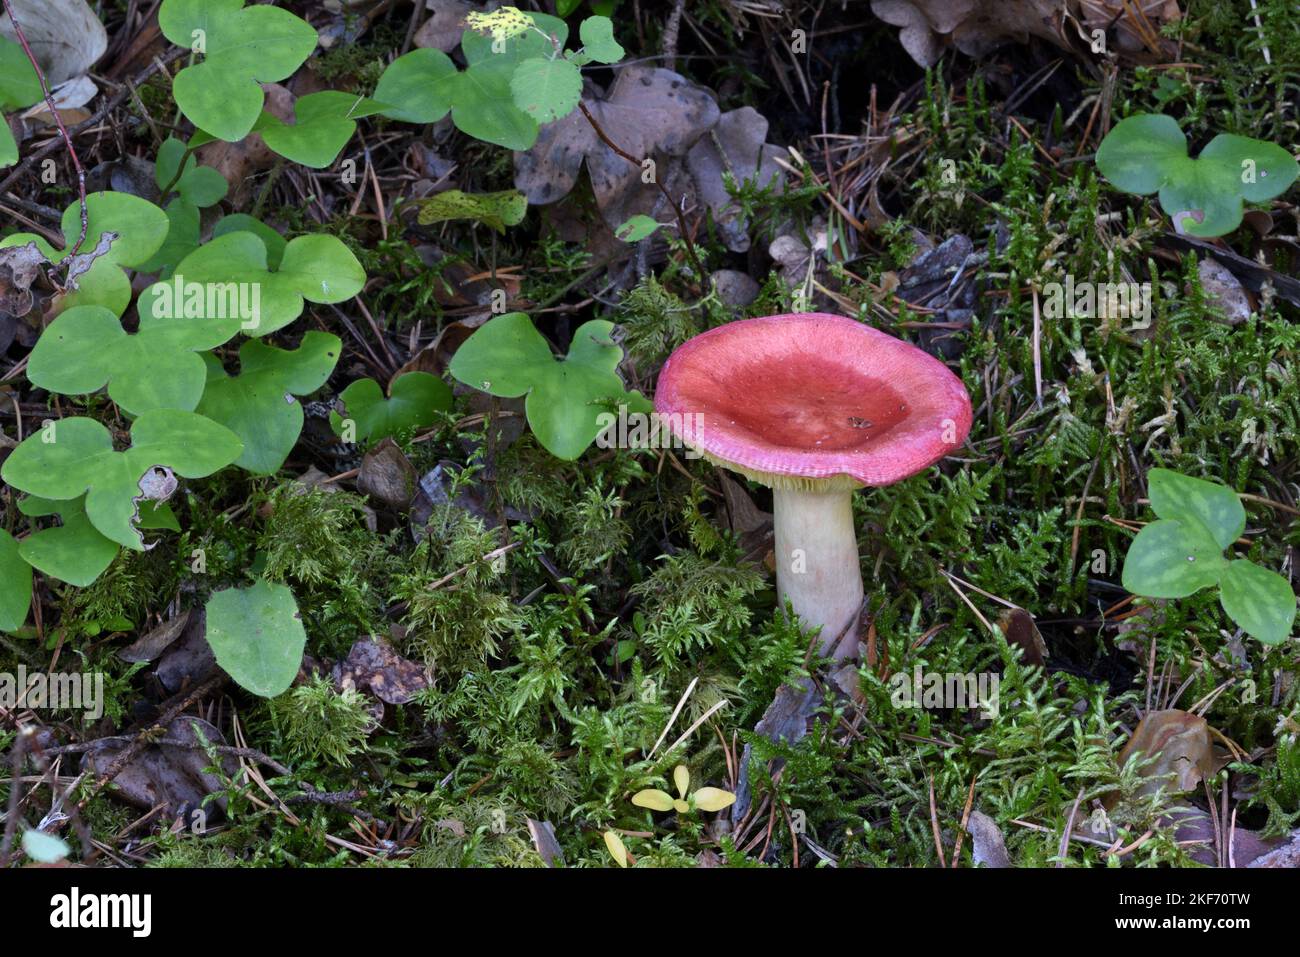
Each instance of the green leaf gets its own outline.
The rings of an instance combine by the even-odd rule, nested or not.
[[[380,112],[385,104],[339,91],[328,90],[302,96],[295,103],[295,123],[287,124],[269,112],[264,112],[255,127],[271,150],[293,161],[315,169],[323,169],[332,165],[355,132],[357,120]]]
[[[556,361],[547,342],[524,313],[509,313],[487,321],[458,349],[449,368],[452,376],[469,386],[502,397],[527,396],[525,405],[528,422],[539,442],[558,459],[575,460],[601,432],[600,415],[628,400],[626,391],[616,372],[623,350],[609,339],[614,324],[604,320],[591,320],[576,330],[567,359]]]
[[[197,127],[231,143],[241,140],[250,132],[261,114],[264,97],[260,82],[275,82],[290,76],[315,49],[319,37],[309,24],[285,10],[267,5],[244,7],[242,0],[164,0],[158,15],[159,25],[166,38],[177,45],[193,48],[202,40],[204,61],[181,70],[173,81],[173,96],[179,108]]]
[[[120,550],[118,544],[99,533],[86,515],[84,497],[65,501],[50,501],[29,496],[20,503],[20,510],[29,516],[60,515],[61,525],[33,532],[20,544],[20,553],[25,561],[46,575],[77,587],[88,587],[107,569]],[[137,525],[146,528],[143,518]]]
[[[416,201],[419,208],[418,221],[421,226],[443,221],[467,219],[487,225],[504,234],[506,226],[514,226],[522,221],[527,211],[527,199],[518,189],[490,193],[472,194],[453,189]]]
[[[452,397],[451,390],[443,380],[428,373],[410,372],[400,376],[392,383],[391,398],[385,399],[378,383],[371,379],[361,379],[350,384],[340,395],[347,418],[334,411],[330,415],[331,425],[337,435],[343,435],[346,422],[351,419],[355,426],[355,441],[370,446],[386,437],[399,435],[433,424],[438,413],[451,407]]]
[[[267,267],[272,271],[279,270],[288,241],[281,234],[271,227],[249,215],[241,213],[235,213],[226,216],[217,222],[213,230],[212,239],[234,232],[253,232],[262,240],[266,248]]]
[[[140,315],[219,321],[238,319],[239,328],[251,336],[262,336],[285,326],[301,314],[305,299],[319,303],[337,303],[355,296],[365,286],[365,271],[345,244],[335,236],[325,234],[300,236],[287,243],[277,271],[267,269],[267,247],[257,234],[240,231],[219,236],[189,255],[178,265],[171,280],[154,284],[140,294]]]
[[[250,587],[226,589],[213,594],[206,604],[206,636],[219,664],[243,688],[262,697],[274,697],[290,687],[301,666],[306,636],[292,591],[284,585],[259,581]]]
[[[461,48],[469,66],[493,60],[514,64],[529,58],[553,55],[557,46],[562,49],[568,38],[569,28],[563,20],[541,13],[525,12],[533,21],[537,29],[527,31],[498,43],[490,36],[467,30],[462,34]]]
[[[1123,587],[1138,595],[1157,598],[1181,598],[1218,583],[1227,563],[1210,532],[1193,519],[1181,520],[1163,519],[1145,526],[1132,543],[1125,559],[1122,575]]]
[[[568,115],[577,107],[582,91],[582,76],[577,66],[563,58],[549,59],[544,56],[522,61],[516,67],[510,82],[513,103],[539,123],[549,123]]]
[[[238,438],[225,427],[188,411],[154,410],[140,415],[131,428],[132,447],[120,453],[114,450],[110,432],[96,420],[81,417],[58,420],[29,437],[14,450],[0,468],[0,479],[29,494],[57,500],[77,498],[87,492],[86,513],[99,533],[128,548],[144,550],[143,540],[136,526],[138,500],[146,496],[139,483],[155,468],[167,468],[186,478],[204,477],[235,461],[243,450]]]
[[[1296,597],[1287,579],[1276,573],[1244,559],[1229,562],[1220,579],[1220,601],[1224,610],[1235,623],[1250,635],[1267,644],[1279,644],[1289,636],[1297,613]]]
[[[197,208],[205,208],[216,204],[226,196],[229,186],[222,174],[212,167],[198,165],[196,158],[191,154],[187,154],[188,147],[185,142],[170,136],[159,149],[155,166],[155,179],[159,190],[165,189],[175,180],[173,188],[183,200]],[[177,172],[184,160],[184,171],[177,179]]]
[[[662,225],[650,216],[642,214],[638,214],[631,217],[623,223],[615,230],[615,234],[618,239],[629,244],[639,242],[652,234]]]
[[[25,853],[32,861],[45,864],[54,864],[67,858],[70,853],[70,849],[64,841],[56,836],[32,829],[24,831],[21,844]]]
[[[625,54],[625,50],[614,38],[612,20],[604,16],[595,16],[584,19],[580,26],[580,36],[583,46],[583,51],[594,61],[606,64],[612,64],[621,60]]]
[[[60,298],[59,309],[65,309],[80,305],[102,305],[120,317],[131,300],[131,284],[123,268],[136,268],[155,254],[162,245],[168,229],[168,219],[164,211],[148,201],[127,193],[99,192],[87,196],[87,235],[79,253],[87,254],[96,249],[105,231],[117,234],[105,254],[96,258],[87,272],[77,278],[77,289]],[[64,254],[55,250],[44,238],[33,234],[16,234],[0,239],[0,249],[35,242],[42,253],[52,262],[63,262]],[[62,218],[62,230],[66,246],[80,235],[80,203],[75,200],[65,211]]]
[[[31,599],[32,569],[21,556],[19,543],[6,531],[0,528],[0,631],[12,632],[21,627],[26,619]]]
[[[170,278],[176,266],[187,256],[200,246],[201,213],[198,207],[178,196],[168,204],[166,211],[168,226],[164,243],[154,255],[138,267],[141,273],[158,273],[162,279]]]
[[[243,442],[243,452],[234,464],[256,474],[273,474],[279,470],[299,437],[304,420],[302,407],[293,397],[311,394],[323,385],[335,367],[341,352],[341,342],[336,335],[309,330],[296,350],[282,350],[254,340],[246,341],[240,348],[240,375],[229,377],[216,365],[198,408],[199,413],[229,428]]]
[[[1243,201],[1263,202],[1282,194],[1300,175],[1300,166],[1286,150],[1272,143],[1229,134],[1218,134],[1196,159],[1188,157],[1186,140],[1174,119],[1160,114],[1137,114],[1118,123],[1102,142],[1095,157],[1099,169],[1116,187],[1124,191],[1143,195],[1158,191],[1161,205],[1178,232],[1201,236],[1220,236],[1236,228],[1242,219]]]
[[[1152,509],[1159,518],[1168,519],[1195,518],[1210,532],[1222,550],[1227,548],[1240,537],[1245,528],[1246,516],[1244,508],[1237,494],[1222,484],[1189,477],[1168,469],[1154,468],[1148,472],[1148,489]]]
[[[0,35],[0,111],[26,108],[42,100],[44,96],[39,77],[20,44]]]
[[[194,320],[183,318],[155,318],[147,312],[141,313],[138,333],[129,336],[111,311],[99,306],[77,306],[62,313],[44,332],[30,356],[27,373],[33,385],[68,396],[93,392],[107,385],[108,395],[132,416],[155,409],[194,410],[203,393],[207,370],[197,352],[214,348],[229,340],[239,330],[239,320]]]
[[[0,115],[0,168],[10,166],[17,162],[19,155],[18,146],[8,122]]]
[[[1140,195],[1153,194],[1166,182],[1170,163],[1187,157],[1186,139],[1174,118],[1161,114],[1138,114],[1120,121],[1104,138],[1097,151],[1095,160],[1099,170],[1119,190]]]
[[[394,104],[385,108],[380,115],[399,121],[422,124],[433,123],[442,119],[451,110],[450,88],[446,81],[457,74],[456,67],[448,56],[439,49],[427,48],[412,51],[396,59],[383,72],[375,90],[374,99],[385,104]]]
[[[510,83],[516,67],[515,62],[502,56],[486,60],[447,80],[452,104],[452,119],[456,127],[472,137],[516,151],[528,150],[536,142],[538,127],[534,119],[514,104]]]

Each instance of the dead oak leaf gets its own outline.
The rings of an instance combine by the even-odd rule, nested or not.
[[[683,157],[695,142],[718,122],[720,111],[711,95],[691,85],[683,76],[667,69],[631,65],[621,70],[605,98],[600,98],[589,84],[582,101],[611,141],[634,158],[662,161],[665,157]],[[627,218],[624,214],[640,191],[656,191],[651,182],[643,182],[643,167],[630,162],[603,143],[580,109],[542,128],[536,143],[529,151],[515,153],[515,184],[533,206],[547,204],[565,197],[573,188],[585,160],[598,206],[607,222],[616,226]],[[667,172],[657,168],[653,174],[662,177]]]

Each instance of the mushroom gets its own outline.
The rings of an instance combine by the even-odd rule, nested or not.
[[[821,653],[840,659],[856,657],[863,586],[851,500],[855,488],[888,485],[919,473],[964,442],[972,421],[970,398],[961,381],[940,361],[908,343],[844,316],[800,313],[736,321],[696,336],[675,350],[660,372],[654,404],[661,421],[682,443],[714,463],[773,489],[778,598],[789,601],[806,628],[820,627]]]

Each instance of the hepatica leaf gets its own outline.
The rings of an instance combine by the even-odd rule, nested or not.
[[[171,188],[185,201],[199,208],[205,208],[216,204],[226,196],[229,186],[223,175],[214,168],[200,165],[192,154],[188,154],[187,144],[175,137],[169,137],[159,149],[155,165],[155,183],[161,191],[174,183]],[[183,161],[184,172],[177,176]]]
[[[250,587],[225,589],[212,595],[206,605],[206,636],[218,663],[241,686],[253,693],[265,697],[274,697],[289,688],[301,667],[306,635],[292,591],[284,585],[259,581]]]
[[[1158,192],[1162,209],[1169,214],[1177,231],[1200,236],[1220,236],[1236,228],[1242,219],[1243,201],[1264,202],[1284,193],[1300,174],[1300,166],[1286,150],[1269,142],[1228,134],[1217,135],[1194,160],[1188,156],[1186,139],[1174,119],[1160,114],[1139,114],[1120,121],[1103,140],[1095,156],[1099,170],[1120,190],[1141,195]]]
[[[20,511],[31,517],[58,515],[62,524],[34,532],[21,542],[19,550],[24,561],[46,575],[78,587],[86,587],[93,583],[108,567],[119,552],[119,545],[101,534],[94,528],[85,512],[84,497],[65,501],[53,501],[27,495],[19,504]]]
[[[241,331],[259,337],[283,327],[301,315],[305,299],[319,303],[343,302],[360,292],[365,282],[364,270],[349,249],[336,237],[327,234],[300,236],[287,243],[277,270],[268,269],[267,246],[257,234],[240,230],[219,236],[187,256],[176,268],[172,279],[149,286],[140,296],[140,313],[160,317],[220,320],[238,318]]]
[[[330,415],[331,425],[337,435],[346,436],[346,423],[351,420],[355,429],[354,440],[369,447],[386,437],[395,436],[432,424],[436,419],[436,414],[451,407],[452,392],[443,380],[428,373],[410,372],[398,377],[392,384],[390,398],[385,398],[378,383],[371,379],[361,379],[350,384],[340,395],[345,415],[332,411]]]
[[[387,104],[339,91],[328,90],[299,97],[295,105],[295,122],[289,125],[268,112],[263,112],[255,127],[271,150],[293,161],[312,168],[321,169],[331,166],[356,131],[356,120],[381,112]]]
[[[578,67],[566,59],[539,57],[522,61],[514,70],[510,84],[514,104],[539,123],[548,123],[567,115],[577,106],[582,92],[582,77]]]
[[[623,354],[621,348],[609,338],[614,324],[604,320],[591,320],[576,330],[568,356],[562,360],[555,359],[547,342],[524,313],[510,313],[492,319],[477,330],[457,351],[448,370],[462,383],[500,397],[527,396],[525,404],[528,421],[540,444],[560,459],[575,460],[601,432],[601,416],[629,398],[616,370]]]
[[[517,151],[531,148],[539,133],[536,119],[516,104],[512,90],[512,79],[522,61],[549,58],[556,50],[546,35],[554,36],[561,46],[568,37],[568,27],[562,20],[539,13],[526,13],[544,34],[532,29],[501,39],[468,30],[462,35],[461,47],[468,67],[460,72],[446,55],[434,49],[417,50],[398,58],[388,67],[377,85],[374,99],[390,105],[382,114],[406,122],[433,123],[451,113],[453,122],[464,134]],[[547,113],[546,104],[559,105],[554,93],[560,89],[562,67],[548,83],[552,93],[550,100],[534,103],[540,115]],[[568,81],[570,86],[577,67],[566,62]]]
[[[1220,603],[1229,617],[1246,632],[1266,644],[1280,644],[1290,633],[1297,613],[1296,598],[1287,579],[1270,570],[1262,568],[1249,561],[1238,559],[1227,564],[1220,581]]]
[[[239,329],[239,319],[198,321],[182,318],[155,318],[148,312],[141,313],[138,333],[128,335],[115,315],[101,306],[77,306],[62,313],[44,332],[29,358],[27,374],[33,385],[68,396],[89,393],[108,385],[108,396],[133,416],[155,409],[194,410],[203,392],[207,372],[198,351],[214,348],[229,340]]]
[[[1227,548],[1240,537],[1245,528],[1246,513],[1237,494],[1224,485],[1186,476],[1168,469],[1155,468],[1148,471],[1148,487],[1152,510],[1162,519],[1177,519],[1194,518],[1209,531],[1221,549]]]
[[[167,214],[155,205],[131,194],[116,192],[97,192],[87,196],[88,229],[86,239],[78,253],[86,255],[97,248],[105,232],[117,234],[104,253],[95,259],[87,271],[76,279],[78,288],[60,299],[60,308],[65,309],[79,305],[102,305],[120,317],[130,302],[131,296],[130,280],[122,269],[138,267],[154,255],[161,246],[168,230]],[[53,262],[62,262],[64,254],[55,250],[44,238],[33,234],[16,234],[0,239],[0,248],[35,242],[43,255]],[[80,232],[80,204],[76,201],[64,211],[61,226],[66,245],[75,241]]]
[[[1193,520],[1162,519],[1144,527],[1130,547],[1124,563],[1121,582],[1125,588],[1139,595],[1158,598],[1181,598],[1218,583],[1226,562],[1221,553],[1222,549],[1208,530]]]
[[[31,599],[32,569],[21,557],[19,543],[6,531],[0,528],[0,631],[12,632],[21,627],[26,619]]]
[[[131,447],[122,452],[114,451],[111,433],[96,420],[78,417],[59,420],[31,435],[13,451],[0,468],[0,479],[20,490],[45,498],[57,500],[78,498],[86,493],[86,514],[99,533],[126,547],[142,551],[144,547],[137,525],[139,500],[147,497],[140,484],[153,469],[169,469],[186,478],[204,477],[233,462],[243,450],[238,438],[225,427],[193,413],[175,410],[154,410],[138,416],[131,429]]]
[[[315,49],[318,37],[311,25],[285,10],[267,4],[244,7],[243,0],[164,0],[159,12],[159,25],[167,40],[195,50],[203,61],[179,71],[173,83],[173,95],[180,110],[199,128],[229,143],[241,140],[252,130],[262,111],[264,96],[260,83],[278,81],[290,76]]]
[[[341,351],[341,342],[336,335],[309,330],[296,350],[282,350],[254,340],[247,341],[240,347],[240,374],[234,377],[226,375],[214,358],[209,357],[211,377],[198,408],[199,413],[229,428],[243,442],[243,452],[234,464],[256,474],[272,474],[280,469],[301,433],[304,418],[302,408],[294,397],[310,394],[321,387],[334,369]]]
[[[14,109],[20,109],[34,104],[43,98],[43,92],[37,75],[19,44],[0,35],[0,113]],[[0,168],[11,165],[18,160],[18,148],[7,122],[0,115]]]
[[[579,31],[583,52],[590,60],[605,64],[616,63],[622,59],[625,53],[624,48],[614,39],[612,19],[604,16],[592,16],[583,20]]]

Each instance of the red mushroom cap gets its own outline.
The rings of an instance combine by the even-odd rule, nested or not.
[[[654,406],[676,436],[709,459],[768,486],[817,489],[889,485],[922,471],[964,442],[972,421],[970,397],[961,381],[939,360],[899,339],[843,316],[815,313],[771,316],[733,322],[696,336],[675,350],[660,372]]]

